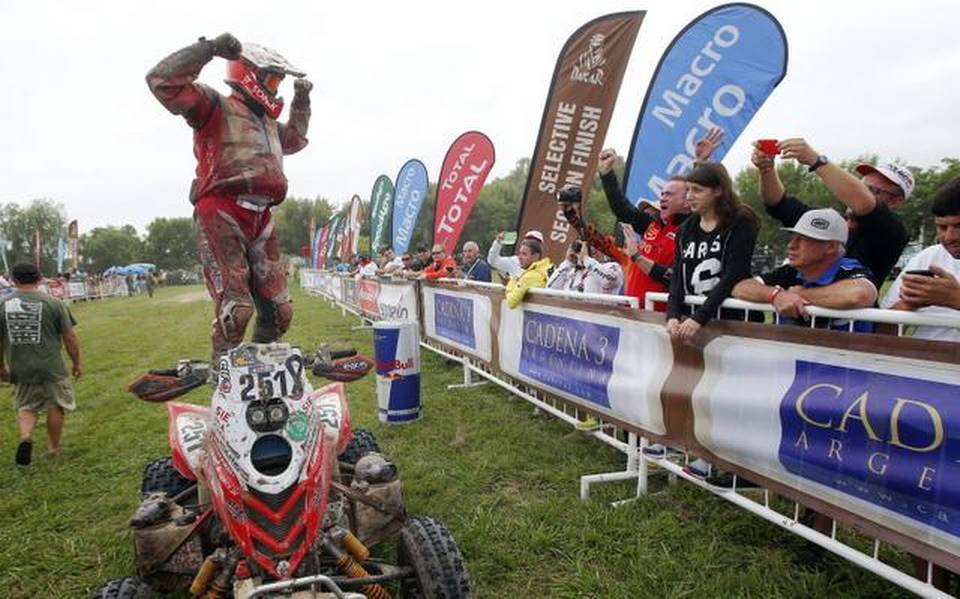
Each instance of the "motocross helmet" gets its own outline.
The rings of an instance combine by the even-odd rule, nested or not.
[[[278,118],[283,109],[283,99],[276,95],[280,83],[286,74],[301,78],[306,74],[296,68],[276,51],[258,44],[244,43],[240,58],[228,62],[226,83],[239,93],[245,96],[260,106],[274,119]]]

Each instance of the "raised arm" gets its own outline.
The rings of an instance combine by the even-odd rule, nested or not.
[[[817,162],[821,155],[802,138],[793,138],[780,141],[781,154],[785,158],[792,158],[809,168],[816,166],[814,171],[821,179],[834,196],[853,211],[854,215],[861,216],[872,212],[876,206],[876,199],[863,182],[857,177],[836,165],[830,162]]]
[[[284,154],[292,154],[304,148],[308,144],[307,134],[311,112],[309,95],[313,85],[309,80],[302,78],[294,80],[295,94],[290,107],[290,111],[287,123],[278,125],[278,132]]]
[[[171,113],[184,116],[192,127],[197,128],[202,126],[215,106],[215,92],[211,89],[195,82],[202,68],[216,56],[234,60],[240,56],[242,46],[236,38],[227,32],[212,40],[202,39],[173,53],[162,60],[147,73],[146,80],[149,88],[154,95]]]

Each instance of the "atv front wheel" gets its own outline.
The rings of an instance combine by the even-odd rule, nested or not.
[[[152,589],[141,579],[137,577],[123,577],[111,580],[99,588],[95,591],[94,599],[152,599],[157,596]]]
[[[182,476],[173,465],[171,457],[155,459],[144,466],[141,488],[141,493],[145,494],[157,492],[162,492],[171,497],[175,497],[195,483]]]
[[[400,566],[413,566],[415,576],[402,580],[399,595],[402,599],[416,598],[421,599],[468,599],[472,597],[471,587],[462,555],[451,534],[441,523],[429,517],[413,517],[408,519],[400,533],[398,552],[398,561]]]
[[[349,464],[356,464],[359,459],[368,454],[375,452],[379,454],[380,450],[375,437],[372,432],[366,429],[359,428],[353,430],[353,437],[344,450],[340,455],[338,459]]]

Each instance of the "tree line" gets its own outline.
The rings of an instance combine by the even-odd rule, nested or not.
[[[101,272],[113,265],[148,262],[164,270],[184,269],[193,270],[199,267],[192,217],[155,218],[141,235],[132,225],[97,227],[84,233],[79,239],[80,269],[87,272]],[[0,206],[0,249],[5,251],[9,266],[20,261],[32,261],[34,231],[39,231],[41,242],[41,268],[46,275],[55,275],[58,239],[66,236],[67,216],[62,204],[46,198],[32,200],[25,208],[13,202]],[[499,231],[509,231],[515,228],[531,160],[523,157],[506,176],[488,182],[481,191],[460,240],[475,240],[485,250]],[[899,211],[912,238],[927,246],[933,241],[936,232],[928,209],[934,192],[946,182],[960,175],[960,158],[943,158],[938,165],[928,168],[910,167],[916,183],[913,195]],[[306,198],[287,198],[272,214],[283,254],[300,255],[310,239],[310,222],[322,226],[338,209],[326,197]],[[776,168],[788,192],[817,207],[841,207],[818,178],[803,166],[792,162],[780,162]],[[784,258],[787,236],[772,219],[764,218],[756,247],[766,263],[777,263]],[[600,183],[596,178],[589,190],[586,211],[587,219],[609,235],[614,233],[615,218],[607,206]],[[740,169],[734,179],[742,199],[763,217],[764,211],[759,192],[759,175],[754,167]],[[436,183],[431,183],[415,231],[411,248],[432,243]],[[368,250],[369,222],[367,218],[361,230],[361,254]],[[841,162],[848,170],[860,162],[877,163],[876,155]],[[614,169],[622,182],[624,165],[622,157]]]

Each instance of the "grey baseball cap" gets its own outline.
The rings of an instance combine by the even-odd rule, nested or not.
[[[810,210],[803,214],[794,226],[789,228],[785,227],[781,229],[814,239],[825,241],[839,241],[846,244],[848,237],[848,227],[844,217],[835,210],[827,208]]]

